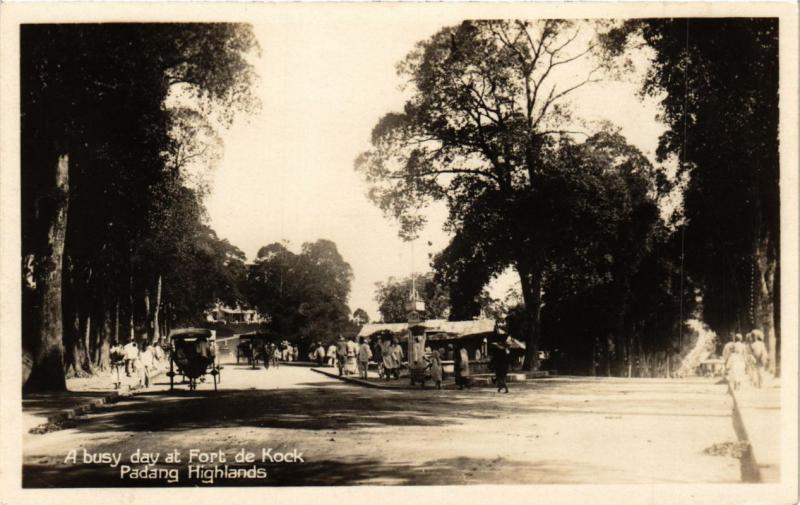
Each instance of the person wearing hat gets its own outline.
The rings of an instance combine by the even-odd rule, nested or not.
[[[315,361],[317,362],[318,366],[322,366],[324,364],[326,352],[324,347],[322,343],[319,342],[314,344],[315,349],[314,352]]]
[[[345,375],[356,375],[358,372],[358,367],[357,358],[359,347],[355,341],[355,337],[351,335],[348,339],[346,343],[346,353]]]
[[[331,343],[327,349],[326,358],[327,356],[327,363],[330,368],[336,366],[336,359],[337,347],[335,343]]]
[[[132,372],[136,371],[135,362],[138,358],[139,354],[139,350],[136,342],[133,336],[131,336],[128,343],[123,347],[124,358],[125,366],[125,370],[126,376],[130,377]]]
[[[737,333],[734,338],[734,344],[731,352],[726,361],[727,379],[733,390],[738,390],[746,373],[746,365],[745,348],[742,342],[742,335]]]
[[[366,341],[364,337],[360,337],[360,342],[357,353],[357,362],[359,374],[361,378],[366,379],[368,378],[368,368],[370,359],[374,356],[368,342]]]
[[[735,336],[734,332],[731,332],[728,340],[722,348],[721,355],[723,362],[727,362],[730,355],[733,351],[735,343]]]
[[[344,370],[347,357],[347,343],[342,335],[340,334],[337,341],[336,346],[336,360],[339,373],[339,377],[344,375]]]

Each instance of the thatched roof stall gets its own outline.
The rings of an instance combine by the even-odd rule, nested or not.
[[[494,340],[505,333],[498,329],[495,319],[484,319],[461,321],[450,321],[439,319],[423,321],[414,325],[414,329],[423,331],[428,341],[450,341],[466,339],[485,338],[494,337],[490,340]],[[402,342],[407,340],[409,332],[409,323],[368,323],[363,326],[357,336],[367,338],[379,336],[383,338],[390,337],[396,337]]]

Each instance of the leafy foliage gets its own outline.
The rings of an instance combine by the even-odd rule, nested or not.
[[[41,292],[49,281],[36,273],[51,254],[45,233],[53,218],[41,209],[52,190],[54,161],[60,154],[69,154],[69,195],[63,291],[72,302],[64,305],[65,346],[81,350],[67,353],[69,367],[88,369],[103,362],[103,345],[136,326],[151,332],[161,278],[176,282],[178,270],[188,274],[186,260],[197,256],[207,262],[196,274],[208,277],[211,266],[222,267],[228,261],[219,259],[238,254],[203,225],[204,213],[199,199],[203,191],[187,189],[186,150],[202,165],[212,166],[216,153],[196,151],[198,141],[213,141],[215,128],[227,126],[239,111],[248,111],[259,105],[249,91],[255,77],[246,53],[258,50],[252,31],[246,25],[226,24],[106,24],[24,25],[21,31],[22,183],[22,247],[28,291]],[[192,278],[186,292],[177,285],[164,287],[165,302],[175,310],[175,318],[184,319],[200,305],[201,279]],[[26,305],[24,312],[24,347],[34,350],[42,340],[34,306]],[[180,95],[181,107],[170,107],[169,98]],[[87,346],[77,333],[89,334]],[[214,275],[226,277],[226,271],[214,270]],[[219,287],[209,287],[212,296]]]
[[[766,328],[777,327],[771,320],[775,311],[773,301],[780,289],[770,283],[779,256],[778,65],[778,21],[774,19],[733,19],[704,18],[647,20],[636,26],[656,54],[643,92],[662,96],[663,119],[670,127],[660,140],[658,153],[662,160],[673,156],[690,176],[684,195],[686,268],[702,285],[705,320],[719,333],[726,334],[730,329],[746,330],[753,324]],[[760,300],[766,313],[754,314],[752,309]],[[751,282],[764,288],[751,293]]]
[[[408,313],[406,306],[410,299],[413,285],[425,305],[425,312],[420,314],[421,319],[448,319],[450,300],[448,290],[436,281],[433,274],[429,272],[425,274],[416,274],[413,279],[409,277],[400,279],[391,278],[384,282],[377,282],[375,298],[379,305],[378,309],[384,323],[406,322]]]
[[[371,187],[369,196],[388,215],[400,221],[402,237],[412,238],[425,222],[419,211],[429,199],[446,201],[450,212],[447,226],[455,238],[436,262],[442,279],[451,288],[456,316],[463,317],[476,310],[475,298],[487,281],[511,263],[519,272],[530,323],[527,365],[535,368],[542,279],[548,255],[573,245],[562,237],[573,236],[560,221],[560,210],[566,207],[577,214],[573,227],[588,228],[580,222],[591,220],[592,209],[580,199],[592,192],[582,180],[581,167],[564,158],[577,152],[572,137],[578,134],[565,125],[576,124],[565,98],[574,91],[600,79],[602,74],[610,72],[623,40],[615,33],[623,27],[604,21],[533,20],[467,21],[457,26],[445,28],[417,46],[398,67],[413,89],[401,113],[387,113],[373,129],[372,149],[359,157],[355,164]],[[564,165],[576,172],[572,175],[558,172]]]
[[[369,323],[370,319],[368,314],[365,310],[361,308],[356,308],[353,313],[352,319],[354,323],[360,326]]]
[[[300,253],[294,253],[281,243],[275,243],[262,247],[258,252],[255,262],[248,269],[245,289],[248,301],[261,312],[271,316],[270,331],[283,338],[303,342],[331,339],[340,333],[350,333],[348,300],[353,276],[351,267],[341,256],[335,244],[328,240],[321,239],[313,242],[303,244]]]

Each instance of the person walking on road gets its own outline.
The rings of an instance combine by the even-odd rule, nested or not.
[[[315,350],[314,352],[315,360],[319,366],[323,366],[325,359],[326,352],[325,354],[325,349],[322,342],[315,344]]]
[[[381,361],[382,377],[388,380],[391,378],[395,365],[395,361],[392,353],[393,345],[391,340],[386,339],[382,339],[379,341]]]
[[[763,385],[764,378],[769,359],[767,349],[764,343],[764,337],[763,332],[759,329],[755,329],[751,332],[753,339],[753,341],[750,346],[750,353],[754,361],[754,386],[760,389]]]
[[[469,366],[469,359],[467,350],[464,348],[460,348],[455,354],[454,367],[455,381],[461,391],[464,387],[471,388]]]
[[[510,392],[507,385],[507,376],[509,368],[510,355],[510,351],[507,347],[498,345],[498,347],[495,351],[493,358],[493,366],[495,374],[495,382],[498,394],[502,389],[506,393]]]
[[[441,389],[441,387],[443,376],[443,370],[439,351],[432,351],[431,355],[429,359],[429,366],[432,381],[436,386],[437,389]]]
[[[395,376],[395,378],[399,380],[400,376],[400,372],[402,365],[404,357],[403,347],[400,344],[398,339],[394,337],[392,344],[392,348],[391,352],[394,364],[393,372]]]
[[[272,363],[273,367],[277,368],[279,367],[279,363],[282,357],[282,353],[281,349],[277,346],[275,346],[275,347],[272,354]]]
[[[150,387],[151,381],[151,377],[154,371],[155,365],[154,347],[152,343],[143,348],[139,355],[140,367],[139,383],[141,387],[147,388]]]
[[[358,350],[358,368],[360,377],[366,380],[368,377],[368,370],[369,362],[373,355],[372,351],[370,348],[369,344],[365,341],[364,337],[360,337],[360,344]]]
[[[339,377],[344,375],[345,367],[347,356],[347,343],[342,335],[339,335],[338,340],[336,346],[336,360],[339,373]]]
[[[740,388],[742,381],[746,374],[746,351],[742,342],[742,338],[741,334],[736,334],[732,351],[728,357],[726,363],[727,375],[728,381],[734,391]]]
[[[355,341],[355,337],[350,337],[346,343],[346,367],[345,371],[346,375],[356,375],[358,372],[357,360],[357,356],[359,351],[359,347]]]
[[[130,377],[132,372],[135,371],[135,363],[138,358],[139,350],[134,338],[131,336],[129,341],[123,348],[125,367],[125,372],[127,377]]]
[[[377,368],[379,377],[383,377],[383,364],[382,347],[380,338],[376,338],[374,342],[371,347],[373,355],[372,360],[377,364]]]
[[[336,344],[331,343],[327,349],[327,362],[328,366],[332,367],[336,367],[336,353],[337,349]]]

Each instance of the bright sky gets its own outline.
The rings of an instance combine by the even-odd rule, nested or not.
[[[429,214],[430,224],[415,243],[412,263],[412,246],[398,239],[396,223],[388,219],[364,196],[367,188],[353,168],[354,158],[369,147],[370,132],[378,119],[386,112],[400,110],[405,99],[394,67],[418,41],[429,37],[442,26],[442,21],[421,18],[398,21],[375,19],[326,20],[310,18],[282,19],[280,23],[256,24],[255,31],[264,54],[255,62],[261,81],[257,92],[263,103],[261,114],[242,119],[222,135],[226,150],[213,176],[213,186],[207,204],[213,229],[243,250],[251,261],[261,246],[286,239],[294,251],[303,243],[321,238],[332,239],[355,272],[349,308],[364,308],[374,320],[379,316],[374,298],[374,283],[403,275],[428,269],[428,255],[444,248],[449,240],[441,228],[446,213],[443,208],[433,208]],[[639,84],[615,82],[590,88],[575,99],[584,119],[607,119],[622,127],[622,134],[652,158],[662,126],[655,122],[656,107],[652,102],[642,103],[635,94]],[[493,294],[501,297],[516,278],[508,273],[493,285]]]

